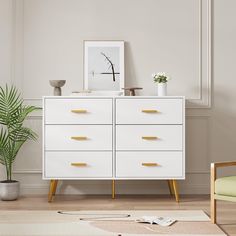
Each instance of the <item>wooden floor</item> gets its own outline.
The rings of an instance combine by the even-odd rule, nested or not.
[[[21,197],[18,201],[8,202],[0,201],[0,209],[3,210],[155,210],[159,209],[168,210],[175,210],[179,209],[186,210],[192,210],[197,209],[204,210],[208,215],[210,208],[210,197],[206,195],[197,195],[191,196],[189,195],[181,196],[180,203],[176,203],[173,197],[163,195],[155,196],[132,196],[128,195],[122,196],[116,196],[116,199],[111,199],[111,196],[80,196],[72,195],[56,196],[54,202],[48,204],[46,195],[35,195],[33,196],[27,196]],[[218,201],[217,212],[218,210],[218,217],[217,221],[220,227],[230,236],[236,236],[236,203],[222,202]]]

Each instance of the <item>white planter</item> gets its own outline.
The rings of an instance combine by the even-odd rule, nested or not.
[[[158,83],[158,96],[167,96],[167,83]]]

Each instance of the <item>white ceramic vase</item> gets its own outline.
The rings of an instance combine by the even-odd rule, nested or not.
[[[158,91],[158,96],[167,96],[167,83],[158,83],[158,89],[157,87]]]

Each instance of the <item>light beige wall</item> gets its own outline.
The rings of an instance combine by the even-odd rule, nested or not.
[[[11,42],[12,36],[12,2],[7,0],[0,0],[0,36],[1,34],[0,47],[0,86],[1,86],[8,82],[11,82],[12,72],[12,40]],[[4,170],[0,164],[0,178],[2,179],[4,175]]]
[[[211,160],[219,161],[224,160],[236,160],[236,141],[235,137],[236,127],[236,104],[235,106],[236,98],[236,82],[234,74],[235,69],[236,47],[236,27],[234,10],[236,6],[236,2],[233,0],[220,1],[222,0],[215,0],[214,7],[214,49],[213,53],[214,57],[213,70],[214,74],[213,75],[214,80],[213,89],[214,100],[213,107],[211,111],[210,134],[210,140]],[[226,172],[227,174],[231,174],[232,172]]]
[[[126,65],[126,85],[137,85],[145,88],[141,94],[152,95],[156,92],[150,76],[154,71],[166,71],[174,78],[168,85],[169,95],[185,95],[188,100],[186,136],[186,143],[187,175],[186,180],[180,182],[181,193],[209,193],[209,166],[211,161],[235,159],[234,155],[236,147],[234,136],[236,129],[235,120],[236,110],[234,103],[236,96],[234,90],[236,83],[234,78],[235,36],[236,18],[233,10],[236,6],[236,2],[232,0],[212,0],[212,19],[207,8],[211,0],[99,0],[0,0],[1,18],[0,34],[4,33],[5,38],[0,43],[0,48],[5,49],[0,56],[0,62],[6,64],[0,74],[1,84],[12,81],[21,89],[27,102],[35,104],[41,104],[40,96],[51,94],[52,90],[48,83],[48,79],[66,79],[67,83],[63,94],[69,94],[73,89],[82,89],[83,65],[83,39],[121,39],[126,41],[125,55]],[[27,193],[31,192],[38,193],[47,192],[48,183],[41,180],[41,160],[42,156],[41,145],[41,113],[28,118],[27,123],[39,133],[39,139],[37,143],[29,142],[23,148],[15,164],[15,177],[22,182],[22,192]],[[161,181],[118,181],[118,193],[167,193],[166,183]],[[110,193],[110,181],[72,181],[63,183],[60,192],[87,193]],[[209,18],[213,21],[213,39],[210,38]],[[212,58],[208,52],[212,43]],[[210,63],[212,59],[212,73],[211,77]],[[210,100],[211,96],[213,101],[210,109]]]

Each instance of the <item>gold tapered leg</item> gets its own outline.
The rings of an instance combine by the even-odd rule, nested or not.
[[[173,195],[174,193],[173,187],[172,180],[168,180],[168,185],[170,193],[170,195]]]
[[[54,180],[51,180],[50,183],[49,191],[48,196],[48,202],[51,202],[52,200],[53,194],[54,184]]]
[[[115,199],[115,180],[112,180],[112,199]]]
[[[176,180],[172,180],[173,188],[175,196],[176,202],[179,202],[179,198],[178,189],[177,181]]]
[[[55,196],[58,182],[58,180],[55,180],[53,188],[53,196]]]
[[[57,186],[58,180],[51,180],[50,183],[49,191],[48,196],[48,202],[52,202],[53,196],[55,196]]]

